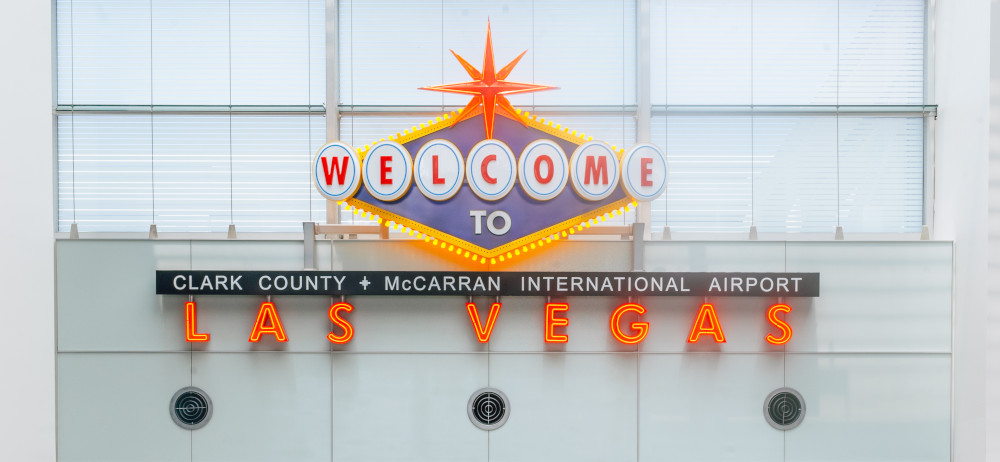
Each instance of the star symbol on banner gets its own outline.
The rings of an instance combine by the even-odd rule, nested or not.
[[[363,281],[358,282],[364,287],[362,288],[366,291],[368,287],[371,283],[367,278],[367,276],[364,276],[362,280]]]
[[[472,99],[452,121],[451,126],[471,116],[473,112],[479,105],[483,106],[485,133],[487,139],[492,138],[496,107],[498,107],[513,118],[527,124],[526,119],[517,113],[505,95],[557,89],[556,87],[515,82],[510,82],[505,80],[522,57],[526,54],[526,50],[497,72],[495,69],[490,25],[488,21],[483,67],[481,72],[453,50],[450,50],[473,80],[468,82],[423,87],[419,89],[435,91],[474,95]]]

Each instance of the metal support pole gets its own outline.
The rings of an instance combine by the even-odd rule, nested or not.
[[[632,271],[645,271],[644,266],[644,233],[645,223],[637,222],[633,224]]]
[[[316,252],[315,242],[316,228],[314,222],[303,222],[303,241],[304,261],[303,266],[305,270],[316,270],[316,260],[315,256]]]

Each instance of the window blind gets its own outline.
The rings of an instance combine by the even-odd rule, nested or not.
[[[223,231],[232,222],[242,231],[300,231],[302,221],[325,221],[325,203],[309,184],[308,162],[325,139],[325,46],[337,46],[340,58],[341,139],[360,147],[417,124],[467,102],[463,97],[416,90],[421,86],[468,80],[449,48],[481,67],[486,21],[491,22],[498,66],[529,50],[510,79],[559,86],[559,90],[511,97],[515,105],[619,147],[630,147],[645,128],[667,153],[671,171],[666,195],[653,204],[653,229],[667,224],[679,232],[744,232],[753,224],[762,232],[828,232],[839,223],[848,232],[918,232],[923,221],[925,120],[918,115],[867,114],[881,106],[924,105],[926,37],[923,0],[650,0],[650,90],[654,116],[649,127],[637,126],[638,38],[635,1],[586,0],[569,5],[552,0],[340,1],[336,43],[325,44],[325,1],[260,0],[56,0],[58,230],[65,231],[76,221],[82,231],[146,231],[152,221],[163,231]]]
[[[440,2],[370,1],[340,1],[340,88],[342,102],[347,105],[465,105],[467,98],[415,90],[422,86],[469,80],[468,76],[448,50],[452,49],[479,69],[482,65],[487,22],[491,23],[495,57],[498,69],[524,51],[528,52],[510,76],[511,80],[559,86],[559,90],[527,95],[515,95],[510,99],[514,105],[635,105],[635,4],[631,1],[584,0],[568,4],[556,1],[529,0],[489,2],[447,0]]]
[[[830,233],[836,225],[844,226],[845,232],[876,232],[913,233],[921,231],[923,207],[923,119],[918,117],[846,117],[672,116],[652,118],[652,142],[665,146],[671,171],[666,194],[652,204],[654,227],[669,225],[674,232],[745,232],[753,223],[761,232],[782,233],[814,232]]]
[[[693,0],[651,0],[651,29],[652,104],[689,105],[870,105],[923,104],[925,22],[924,2],[919,0],[722,0],[709,2]]]
[[[68,230],[75,217],[81,231],[142,232],[155,222],[162,232],[224,232],[230,223],[247,232],[297,232],[305,221],[325,221],[325,201],[311,185],[309,171],[312,153],[325,143],[325,119],[321,116],[294,116],[238,115],[231,118],[226,115],[161,115],[78,114],[58,117],[59,156],[58,161],[59,230]]]
[[[314,151],[326,141],[322,106],[325,102],[325,2],[321,0],[294,2],[255,0],[153,0],[141,2],[118,0],[59,0],[56,4],[56,33],[58,128],[58,229],[65,232],[75,221],[82,231],[146,231],[152,222],[162,231],[225,231],[231,222],[242,231],[301,231],[301,221],[325,220],[325,203],[309,184],[308,166]]]

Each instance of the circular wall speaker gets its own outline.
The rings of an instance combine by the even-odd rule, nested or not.
[[[509,400],[505,394],[499,390],[494,388],[483,388],[473,393],[468,402],[468,415],[471,421],[476,427],[487,431],[496,429],[502,426],[508,418],[510,413],[510,404]]]
[[[764,415],[767,422],[776,429],[781,430],[789,430],[799,425],[802,421],[804,417],[806,409],[805,402],[801,394],[797,391],[791,388],[784,387],[772,391],[767,397],[764,404]]]
[[[194,430],[203,427],[211,419],[213,408],[211,400],[207,394],[202,390],[196,387],[184,387],[176,392],[173,396],[170,402],[170,413],[173,420],[179,427],[189,430]]]

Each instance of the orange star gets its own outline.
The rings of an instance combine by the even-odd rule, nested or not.
[[[419,88],[426,90],[475,95],[469,103],[451,123],[453,125],[471,116],[473,110],[482,105],[484,109],[484,116],[485,134],[487,139],[492,138],[495,112],[497,106],[517,120],[527,123],[523,116],[519,115],[504,95],[539,91],[553,89],[558,87],[505,81],[505,79],[528,50],[526,50],[497,72],[494,68],[494,60],[490,26],[488,22],[483,68],[482,73],[454,51],[450,50],[474,81],[426,87]]]

